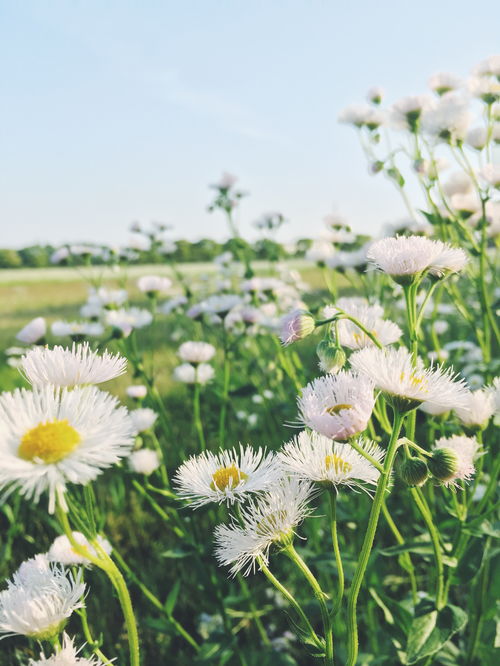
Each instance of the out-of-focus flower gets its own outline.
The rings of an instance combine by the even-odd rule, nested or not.
[[[178,354],[181,359],[182,360],[189,363],[194,364],[204,363],[209,361],[214,357],[216,350],[214,346],[209,343],[194,341],[189,341],[184,343],[179,347]]]
[[[136,473],[148,476],[158,469],[161,463],[157,452],[153,450],[145,448],[142,448],[131,453],[128,460],[130,469]]]
[[[126,394],[127,396],[133,399],[139,400],[145,398],[147,394],[147,387],[143,385],[132,385],[126,388]]]
[[[174,368],[174,378],[179,381],[188,384],[197,384],[204,385],[213,379],[215,372],[212,366],[206,363],[201,363],[195,366],[189,363],[184,363]]]
[[[166,293],[172,285],[172,281],[166,277],[148,275],[150,276],[141,276],[137,282],[138,289],[150,296],[155,296]]]
[[[46,555],[48,561],[57,563],[68,566],[71,565],[84,565],[90,567],[92,562],[89,559],[75,551],[70,541],[66,535],[59,535],[53,542]],[[83,534],[77,531],[73,531],[72,535],[75,542],[86,549],[92,557],[98,557],[96,551]],[[112,552],[112,547],[108,540],[99,535],[96,538],[99,545],[108,555]]]
[[[134,307],[127,309],[122,308],[120,309],[107,311],[105,315],[105,323],[117,331],[126,338],[134,329],[146,327],[151,323],[153,318],[151,312],[145,309]]]
[[[456,413],[461,423],[468,428],[484,428],[495,411],[494,396],[490,390],[486,389],[480,389],[471,392],[467,396],[467,400],[465,405],[456,408]]]
[[[36,317],[26,325],[17,333],[16,338],[18,341],[28,344],[33,344],[43,339],[46,333],[46,320],[42,317]]]
[[[134,430],[137,433],[148,431],[152,428],[158,417],[158,414],[153,410],[149,408],[141,408],[130,411],[129,415],[132,422]]]

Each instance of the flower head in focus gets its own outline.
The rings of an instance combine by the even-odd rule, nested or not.
[[[314,332],[315,328],[315,321],[313,316],[308,311],[297,309],[284,316],[281,320],[280,325],[280,339],[285,346],[302,339]]]

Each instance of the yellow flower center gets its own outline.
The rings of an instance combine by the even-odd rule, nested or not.
[[[325,456],[325,464],[327,469],[333,468],[336,474],[345,473],[349,473],[352,469],[352,465],[335,454]]]
[[[342,410],[351,409],[353,408],[353,405],[349,404],[338,404],[331,407],[327,408],[327,412],[332,415],[337,414]]]
[[[22,459],[30,461],[41,460],[45,463],[56,463],[63,459],[77,447],[81,440],[79,433],[65,419],[50,422],[40,423],[36,426],[27,432],[23,436],[18,450],[18,454]]]
[[[234,488],[242,481],[247,480],[248,475],[238,469],[234,463],[231,466],[218,469],[212,476],[213,481],[210,485],[212,490],[225,490],[229,487]]]
[[[427,383],[424,377],[417,377],[413,371],[407,378],[405,372],[401,372],[400,379],[401,382],[407,381],[412,387],[417,389],[420,388],[424,392],[428,392],[426,387]]]

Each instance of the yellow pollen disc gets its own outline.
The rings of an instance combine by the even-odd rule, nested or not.
[[[335,454],[325,456],[325,465],[329,470],[332,466],[336,474],[343,473],[349,473],[352,469],[352,465]]]
[[[326,411],[330,414],[338,414],[341,410],[352,409],[354,405],[348,404],[339,404],[328,408]]]
[[[400,382],[407,381],[410,383],[412,387],[416,388],[420,388],[427,393],[425,378],[421,377],[417,377],[414,373],[411,373],[407,379],[404,372],[402,372],[400,376]]]
[[[22,437],[18,452],[19,457],[25,460],[31,461],[39,459],[46,463],[54,463],[58,462],[64,458],[75,449],[81,440],[79,433],[65,419],[49,422],[41,423],[30,430]]]
[[[212,476],[213,481],[210,485],[212,490],[224,490],[229,487],[235,488],[241,481],[248,479],[248,475],[237,468],[235,464],[230,465],[232,466],[218,469]]]

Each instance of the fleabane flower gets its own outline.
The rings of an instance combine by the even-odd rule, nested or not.
[[[7,583],[7,589],[0,592],[0,632],[6,636],[23,635],[38,640],[50,640],[60,633],[73,611],[84,606],[82,599],[85,593],[85,587],[80,574],[76,576],[59,565],[49,564],[44,556],[38,556],[24,562],[19,569]]]
[[[126,388],[126,395],[131,398],[135,400],[141,400],[146,397],[147,393],[147,387],[144,385],[131,385]]]
[[[152,321],[153,317],[150,311],[143,308],[133,307],[129,308],[123,308],[105,311],[105,323],[114,329],[115,335],[122,337],[127,337],[135,329],[142,328],[149,325]]]
[[[120,406],[116,398],[93,387],[77,388],[70,390],[47,386],[31,391],[21,389],[0,394],[0,488],[9,493],[16,489],[28,499],[38,502],[42,493],[49,492],[49,512],[54,513],[56,495],[64,506],[64,492],[68,483],[85,484],[93,480],[105,469],[116,463],[132,449],[134,430],[126,409]]]
[[[131,471],[148,476],[158,469],[161,463],[158,453],[152,449],[142,448],[131,453],[128,461]]]
[[[78,565],[91,566],[91,561],[76,551],[66,535],[59,535],[53,542],[46,555],[49,562],[53,562],[68,566]],[[73,531],[72,535],[77,544],[86,548],[91,556],[98,557],[95,549],[81,532]],[[99,535],[96,538],[99,545],[108,555],[112,552],[112,547],[108,540]]]
[[[366,485],[376,485],[380,474],[376,467],[356,451],[350,444],[336,442],[327,437],[311,432],[304,431],[285,444],[278,454],[280,461],[287,472],[302,479],[338,489],[341,487],[366,489]],[[358,445],[378,462],[383,462],[384,452],[377,444],[359,437]]]
[[[304,388],[301,395],[298,399],[298,405],[301,423],[327,437],[343,440],[359,433],[366,428],[374,406],[375,400],[373,391],[374,385],[372,380],[363,375],[341,370],[335,375],[331,374],[315,379]]]
[[[28,666],[104,666],[103,662],[95,656],[88,658],[77,656],[81,649],[75,648],[74,641],[67,634],[63,634],[62,647],[56,651],[53,655],[47,658],[42,653],[39,659],[35,660],[31,658]]]
[[[398,236],[396,237],[384,238],[372,244],[367,253],[367,259],[379,269],[388,274],[397,282],[404,285],[413,282],[415,278],[427,272],[437,277],[441,277],[451,273],[460,271],[467,262],[467,257],[464,251],[458,248],[453,248],[449,245],[440,241],[432,240],[422,236]]]
[[[16,339],[27,344],[33,344],[38,342],[43,339],[46,333],[46,320],[42,317],[36,317],[23,327],[16,335]]]
[[[481,389],[467,393],[466,404],[462,407],[455,408],[456,413],[461,423],[468,428],[484,428],[495,411],[494,393],[487,389]]]
[[[133,427],[136,433],[147,431],[151,429],[158,418],[158,414],[150,408],[138,408],[129,412],[129,416],[132,422]]]
[[[22,372],[29,383],[36,387],[40,387],[48,384],[59,387],[71,387],[86,384],[99,384],[115,378],[126,372],[126,359],[119,355],[113,355],[106,351],[100,354],[91,350],[88,343],[79,344],[73,343],[71,348],[56,346],[51,349],[44,347],[38,347],[29,351],[22,359]]]
[[[311,334],[315,329],[315,321],[313,316],[305,310],[298,309],[289,313],[282,318],[280,322],[280,338],[282,343],[286,346],[296,341],[304,338]]]
[[[214,367],[207,363],[200,363],[195,366],[189,363],[184,363],[174,368],[174,378],[178,381],[188,384],[197,384],[204,385],[211,381],[215,375]]]
[[[420,358],[414,363],[411,353],[406,348],[402,347],[398,349],[386,348],[382,349],[374,348],[366,348],[356,352],[350,358],[351,365],[355,370],[371,379],[377,388],[384,392],[387,399],[398,409],[402,411],[407,411],[422,405],[427,405],[432,409],[446,411],[466,404],[467,390],[464,380],[458,380],[452,369],[445,369],[441,366],[431,366],[425,369]]]
[[[239,450],[234,449],[220,452],[216,454],[207,451],[184,462],[177,471],[174,480],[178,495],[194,507],[198,507],[211,502],[232,504],[247,499],[250,493],[260,492],[269,489],[281,477],[282,471],[274,454],[266,454],[265,450],[261,448],[255,449],[249,446],[244,447],[240,445]]]
[[[241,525],[234,520],[228,525],[218,525],[215,530],[215,554],[220,565],[230,566],[231,575],[240,573],[247,575],[258,567],[260,559],[267,564],[271,546],[285,546],[291,543],[296,528],[310,512],[309,501],[313,493],[312,484],[293,478],[284,478],[269,491],[256,499],[252,499],[245,507],[241,508]]]
[[[172,284],[171,280],[167,277],[155,276],[141,276],[137,283],[139,290],[149,296],[156,296],[168,292]]]
[[[384,346],[396,342],[402,335],[402,331],[398,325],[389,320],[383,319],[383,310],[378,304],[370,305],[365,299],[355,298],[339,298],[335,305],[324,307],[324,317],[329,318],[342,311],[355,318]],[[353,349],[358,349],[375,345],[374,341],[352,321],[340,318],[337,324],[338,340],[341,345]]]
[[[432,457],[427,459],[427,463],[431,474],[446,486],[458,486],[457,481],[461,480],[468,481],[474,475],[475,471],[474,461],[478,452],[479,444],[475,438],[457,435],[447,438],[443,437],[436,441],[432,451]]]
[[[198,341],[189,341],[184,343],[179,347],[178,354],[183,361],[193,364],[206,363],[212,359],[216,352],[215,347],[209,343]]]

